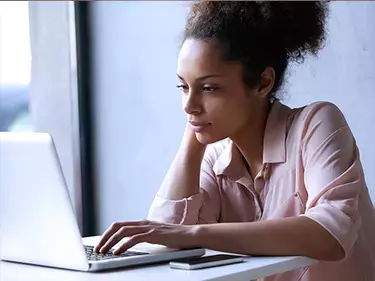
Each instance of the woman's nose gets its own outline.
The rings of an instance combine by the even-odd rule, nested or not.
[[[191,115],[197,115],[201,113],[202,111],[202,107],[200,99],[198,95],[192,92],[189,92],[188,94],[184,96],[183,101],[183,107],[186,114]]]

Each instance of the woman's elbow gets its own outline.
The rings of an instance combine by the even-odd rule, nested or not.
[[[314,257],[315,259],[323,261],[327,261],[334,262],[339,261],[345,258],[345,253],[344,249],[341,245],[334,237],[330,237],[330,241],[322,245],[326,245],[320,249],[319,253],[316,253],[316,257]]]

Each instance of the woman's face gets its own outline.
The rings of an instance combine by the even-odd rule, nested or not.
[[[179,53],[177,74],[179,79],[179,86],[182,91],[182,96],[183,108],[199,142],[206,144],[212,143],[228,137],[233,139],[236,135],[240,135],[245,130],[251,130],[259,117],[260,103],[264,102],[254,91],[246,87],[243,81],[242,65],[239,63],[229,62],[222,60],[217,49],[208,43],[203,41],[192,39],[188,39],[184,43]]]

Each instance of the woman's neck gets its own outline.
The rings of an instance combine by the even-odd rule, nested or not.
[[[267,119],[271,104],[267,102],[268,103],[260,107],[255,119],[249,120],[251,121],[235,135],[231,139],[236,145],[246,162],[245,163],[252,178],[254,179],[259,172],[261,171],[263,163],[263,146],[264,134],[266,126]]]

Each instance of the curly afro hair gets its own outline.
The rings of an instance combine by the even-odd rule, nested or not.
[[[257,2],[249,1],[202,1],[193,3],[189,14],[184,33],[183,42],[189,38],[207,41],[213,44],[220,52],[225,60],[241,62],[244,68],[244,81],[246,85],[251,87],[259,83],[261,75],[266,67],[273,67],[275,71],[275,83],[269,97],[275,100],[276,94],[283,82],[285,73],[289,62],[293,61],[298,63],[302,62],[308,53],[315,55],[322,48],[325,37],[325,23],[328,12],[328,2],[278,2],[274,1],[268,2],[261,1]]]

